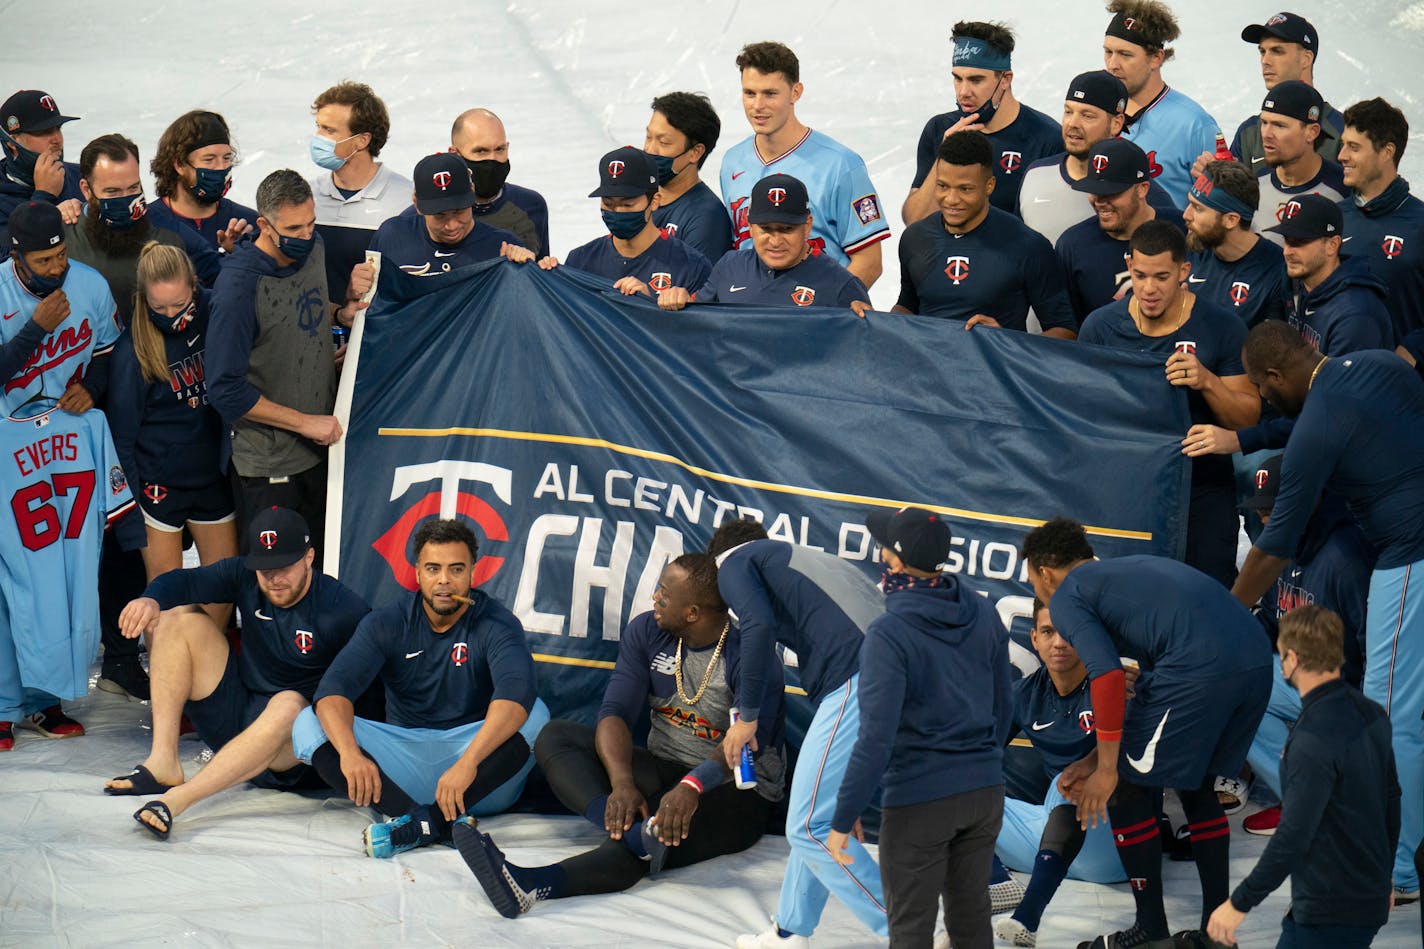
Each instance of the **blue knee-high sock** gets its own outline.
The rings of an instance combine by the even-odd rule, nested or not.
[[[566,875],[563,867],[557,864],[530,868],[516,866],[506,861],[505,868],[520,888],[527,892],[534,893],[542,890],[541,898],[550,899],[560,899],[566,894]]]
[[[641,840],[642,821],[637,821],[622,836],[621,841],[626,849],[639,858],[645,859],[649,856]],[[586,807],[582,816],[600,830],[605,829],[605,816],[608,799],[608,795],[602,795],[592,800]]]
[[[608,795],[602,795],[593,799],[585,808],[582,816],[600,830],[605,830],[605,817],[608,799]]]
[[[1043,849],[1037,855],[1031,877],[1023,897],[1012,916],[1027,928],[1035,932],[1039,927],[1044,910],[1065,878],[1069,865],[1059,853],[1050,849]]]

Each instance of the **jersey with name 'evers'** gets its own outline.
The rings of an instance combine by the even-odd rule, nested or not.
[[[60,399],[70,383],[81,381],[93,357],[109,352],[117,341],[120,332],[116,307],[107,282],[98,271],[80,262],[71,261],[62,288],[68,301],[70,312],[55,328],[46,333],[36,325],[29,332],[38,335],[37,344],[22,360],[13,374],[0,381],[0,413],[9,414],[30,400],[41,397]],[[0,265],[0,343],[9,344],[26,329],[40,300],[22,284],[15,272],[13,259],[7,258]]]
[[[269,696],[285,690],[295,690],[311,702],[324,672],[346,645],[369,608],[364,600],[335,579],[313,570],[307,594],[289,608],[274,607],[259,587],[255,571],[246,568],[242,557],[232,557],[201,567],[170,571],[154,579],[143,593],[165,610],[184,605],[208,603],[233,603],[242,616],[242,648],[238,656],[239,679],[250,692]]]
[[[966,234],[953,234],[945,229],[941,215],[937,213],[908,227],[900,241],[901,290],[896,306],[921,315],[966,320],[980,313],[993,317],[1003,327],[1025,331],[1028,309],[1032,307],[1043,328],[1076,329],[1076,324],[1053,250],[1047,240],[1009,213],[990,206],[983,222]]]
[[[990,197],[991,205],[1010,213],[1017,213],[1018,200],[1024,174],[1033,163],[1062,150],[1062,136],[1060,124],[1044,114],[1019,102],[1020,112],[1013,122],[1001,129],[986,134],[993,152],[992,172],[996,179],[995,188]],[[946,132],[964,118],[964,112],[956,110],[930,117],[923,130],[916,148],[916,172],[911,187],[917,189],[924,186],[931,173]]]
[[[862,282],[846,269],[825,256],[813,254],[794,266],[783,270],[774,270],[765,266],[751,247],[726,252],[715,264],[707,281],[695,294],[697,303],[729,303],[747,305],[848,307],[852,301],[870,302]]]
[[[670,287],[696,288],[704,284],[711,271],[711,265],[702,254],[678,238],[661,235],[642,253],[632,258],[625,257],[615,248],[611,235],[604,235],[570,251],[565,261],[566,265],[616,282],[624,277],[632,276],[649,286],[654,294]]]
[[[1187,281],[1188,287],[1198,298],[1237,315],[1248,329],[1268,319],[1285,319],[1290,293],[1289,280],[1280,246],[1259,238],[1248,252],[1237,260],[1229,262],[1221,259],[1210,249],[1189,253],[1188,258],[1191,268]]]
[[[134,505],[104,414],[95,408],[75,416],[48,402],[24,413],[0,418],[0,466],[4,471],[4,504],[0,508],[0,634],[13,640],[22,686],[64,698],[79,698],[88,692],[88,669],[98,649],[100,628],[98,573],[105,528]]]
[[[402,214],[388,219],[379,227],[371,241],[370,249],[381,253],[383,263],[393,264],[408,274],[421,277],[441,276],[454,270],[499,257],[502,244],[520,245],[520,239],[511,232],[492,227],[476,219],[470,232],[459,242],[452,244],[441,243],[432,238],[423,216]]]

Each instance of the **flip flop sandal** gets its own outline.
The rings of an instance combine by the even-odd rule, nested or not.
[[[106,786],[103,790],[105,794],[113,796],[144,796],[161,795],[175,787],[161,783],[154,776],[144,765],[138,765],[129,774],[117,776],[113,780],[129,780],[132,784],[126,788]]]
[[[172,827],[173,818],[168,806],[161,801],[150,801],[132,815],[137,823],[160,840],[167,840]],[[160,828],[144,820],[142,815],[146,812],[152,813],[162,821],[164,826]]]

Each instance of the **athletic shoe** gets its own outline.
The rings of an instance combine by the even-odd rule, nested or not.
[[[768,928],[760,933],[739,935],[736,942],[736,949],[809,949],[810,943],[808,937],[795,934],[782,936],[776,919],[772,917]]]
[[[1398,886],[1393,887],[1394,906],[1398,907],[1416,902],[1420,899],[1420,889],[1416,886],[1414,889],[1408,890]]]
[[[1215,940],[1200,930],[1190,930],[1177,933],[1173,937],[1172,942],[1176,949],[1230,949],[1226,945]]]
[[[1280,821],[1281,813],[1281,805],[1275,805],[1254,813],[1243,820],[1242,828],[1253,835],[1270,836],[1274,835]]]
[[[417,808],[417,810],[381,823],[370,824],[363,832],[362,838],[366,852],[370,857],[383,859],[431,844],[435,840],[425,808]]]
[[[5,752],[12,751],[14,747],[14,723],[7,721],[0,721],[0,752]]]
[[[84,726],[65,714],[58,703],[41,711],[33,713],[20,722],[20,726],[37,732],[44,737],[55,739],[78,737],[85,734]]]
[[[1024,897],[1026,890],[1025,886],[1011,876],[1008,880],[998,883],[989,885],[988,889],[991,905],[991,915],[997,915],[1015,910]]]
[[[505,918],[513,919],[530,911],[537,902],[548,895],[548,890],[525,891],[514,879],[508,870],[505,856],[488,835],[478,831],[477,820],[468,816],[462,816],[452,826],[453,841],[463,860],[476,877],[494,908]]]
[[[101,675],[96,684],[100,690],[137,701],[146,702],[150,700],[150,680],[147,672],[136,658],[126,658],[103,663]]]
[[[1079,943],[1078,949],[1176,949],[1176,941],[1170,937],[1154,939],[1145,936],[1135,924],[1127,930],[1099,936],[1092,940]]]
[[[1031,948],[1036,946],[1036,932],[1028,929],[1023,923],[1010,916],[997,921],[994,928],[995,934],[1008,945],[1019,947],[1027,947]]]
[[[1236,814],[1246,805],[1251,786],[1249,782],[1237,777],[1218,776],[1214,783],[1214,789],[1226,815]]]

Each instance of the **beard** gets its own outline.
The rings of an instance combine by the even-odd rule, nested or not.
[[[146,216],[125,229],[115,229],[106,225],[99,213],[97,201],[91,201],[88,206],[84,225],[86,233],[94,247],[107,257],[116,258],[136,258],[145,243],[152,238],[152,228]]]
[[[446,608],[437,607],[433,596],[428,596],[422,592],[421,596],[426,608],[436,615],[443,617],[453,615],[458,612],[465,605],[457,601],[452,601],[452,605]]]
[[[1215,227],[1200,234],[1196,230],[1189,228],[1187,235],[1187,245],[1189,250],[1193,252],[1200,252],[1204,250],[1214,249],[1223,243],[1227,235],[1227,228],[1219,222]]]

